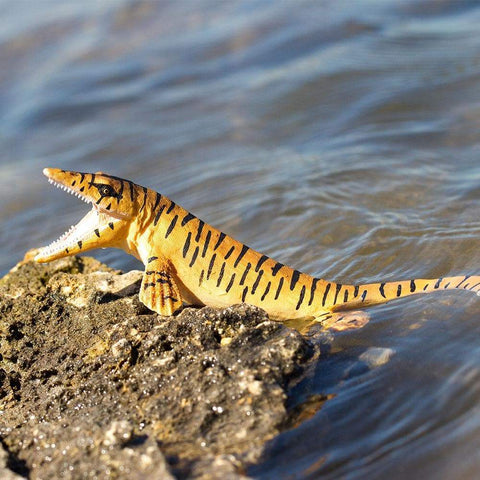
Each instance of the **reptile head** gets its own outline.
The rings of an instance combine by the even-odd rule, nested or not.
[[[131,182],[99,172],[93,174],[76,172],[50,168],[45,168],[43,172],[51,183],[92,205],[92,209],[75,225],[58,239],[49,245],[40,249],[34,260],[38,262],[48,262],[63,257],[96,248],[109,247],[117,247],[121,248],[127,236],[130,223],[137,211],[138,196],[136,191],[139,187]]]

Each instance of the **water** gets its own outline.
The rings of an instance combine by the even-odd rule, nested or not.
[[[338,281],[357,282],[478,272],[480,261],[480,174],[478,133],[480,125],[480,8],[476,1],[409,1],[403,0],[243,2],[18,1],[0,0],[2,23],[0,30],[0,175],[0,273],[5,273],[28,249],[49,243],[85,213],[85,205],[49,186],[40,173],[43,166],[90,171],[102,170],[159,190],[210,223],[263,252],[304,271]],[[372,320],[362,331],[338,334],[331,351],[296,389],[293,405],[315,394],[333,395],[317,414],[272,441],[262,463],[249,472],[259,478],[352,479],[399,478],[477,479],[480,466],[480,346],[480,300],[466,293],[456,292],[407,299],[370,309]],[[140,268],[137,261],[119,251],[108,250],[95,253],[102,260],[120,269]],[[374,347],[390,353],[388,362],[370,370],[361,359]]]

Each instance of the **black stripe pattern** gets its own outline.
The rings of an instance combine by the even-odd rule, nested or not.
[[[301,290],[298,302],[296,306],[296,310],[300,310],[299,309],[304,299],[305,295],[306,288],[304,284],[301,289]]]
[[[311,305],[313,301],[316,288],[316,286],[319,280],[318,278],[314,278],[312,282],[312,284],[310,292],[310,298],[308,303],[309,307]]]
[[[325,290],[322,301],[322,306],[325,306],[325,304],[331,285],[332,284],[328,283],[325,289]]]
[[[167,229],[165,236],[165,240],[170,235],[174,228],[178,219],[178,215],[175,215],[172,220],[168,228]]]
[[[239,284],[242,285],[243,285],[246,279],[248,273],[251,267],[251,263],[249,262],[246,267],[244,272],[242,276]]]
[[[234,268],[236,268],[241,260],[249,249],[250,248],[246,245],[243,245],[241,250],[239,254],[234,263]]]
[[[183,258],[186,258],[190,245],[191,239],[191,232],[188,232],[183,249],[182,255],[183,253]]]

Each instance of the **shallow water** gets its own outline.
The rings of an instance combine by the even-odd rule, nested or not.
[[[0,2],[2,25],[0,29],[0,176],[0,274],[5,273],[30,248],[49,243],[85,213],[85,205],[49,186],[40,173],[43,165],[88,171],[102,170],[159,190],[205,220],[276,259],[318,276],[350,283],[478,272],[480,260],[480,173],[478,132],[480,125],[480,8],[476,1],[405,1],[165,2],[95,1],[83,2]],[[264,461],[249,473],[259,478],[416,478],[459,479],[478,478],[480,431],[480,346],[480,300],[463,291],[407,299],[369,310],[373,319],[362,331],[338,334],[331,351],[296,389],[295,404],[317,393],[334,395],[315,416],[273,440]],[[119,251],[107,250],[95,254],[102,260],[122,269],[139,268],[139,262]],[[388,362],[369,370],[363,356],[375,347],[388,354]]]

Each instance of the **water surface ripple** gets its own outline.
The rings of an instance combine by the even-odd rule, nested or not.
[[[240,1],[166,2],[114,0],[73,2],[48,1],[34,2],[0,0],[2,23],[0,30],[0,175],[0,272],[5,273],[29,248],[49,243],[85,213],[84,205],[48,186],[40,174],[43,166],[109,172],[159,190],[214,225],[280,261],[316,275],[345,282],[355,282],[480,273],[480,146],[480,9],[478,2],[449,0],[283,1]],[[480,433],[480,300],[462,291],[408,299],[371,309],[372,321],[363,331],[338,335],[328,354],[296,389],[296,404],[317,393],[334,395],[316,415],[272,441],[261,464],[248,472],[257,478],[392,479],[410,478],[459,479],[478,478]],[[140,263],[119,251],[107,250],[95,254],[113,266],[125,269],[138,268]],[[364,360],[372,350],[388,352],[388,361],[372,370]]]

